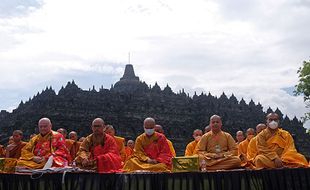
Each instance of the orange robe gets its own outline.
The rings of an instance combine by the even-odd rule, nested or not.
[[[171,158],[173,157],[171,152],[166,138],[163,134],[155,132],[152,136],[148,136],[144,133],[137,137],[135,144],[134,153],[132,157],[126,162],[123,169],[128,172],[140,170],[144,170],[158,172],[169,172],[171,168],[172,164]],[[158,163],[155,164],[151,163],[147,163],[147,159],[155,159]]]
[[[66,148],[65,141],[62,134],[59,133],[54,131],[52,131],[47,134],[43,136],[39,134],[35,136],[24,146],[22,150],[20,159],[17,162],[17,166],[22,167],[37,169],[43,168],[46,162],[51,155],[53,155],[53,167],[64,167],[68,165],[68,163],[71,159],[68,149]],[[44,157],[45,161],[41,163],[37,163],[32,160],[34,156]]]
[[[75,141],[70,139],[66,139],[66,146],[70,153],[72,160],[74,160],[76,156],[78,151],[81,144],[81,142]]]
[[[0,158],[5,157],[5,149],[3,145],[0,145]]]
[[[282,129],[278,129],[276,133],[272,134],[268,128],[267,128],[257,135],[257,147],[258,155],[254,158],[255,165],[257,169],[268,168],[275,168],[274,159],[279,158],[282,160],[284,167],[294,168],[299,167],[307,167],[308,163],[306,159],[302,154],[298,153],[295,147],[293,139],[289,132]]]
[[[14,143],[10,145],[7,146],[14,146],[14,148],[9,151],[8,148],[6,152],[6,157],[9,158],[14,158],[19,159],[21,155],[21,151],[23,147],[28,143],[22,141],[16,145],[15,143]]]
[[[237,151],[236,144],[232,136],[228,133],[221,131],[217,134],[215,134],[211,131],[202,136],[196,147],[195,153],[196,152],[197,152],[200,160],[205,160],[206,162],[206,169],[208,170],[212,170],[231,169],[240,167],[241,163],[240,159],[237,155]],[[216,158],[214,157],[219,154],[223,154],[225,156],[221,158]]]
[[[128,159],[132,156],[130,155],[133,155],[134,151],[133,149],[127,146],[125,147],[126,159]]]
[[[194,140],[195,141],[190,142],[186,147],[185,154],[185,156],[193,156],[197,145],[198,143],[198,142]]]
[[[88,136],[87,136],[84,141],[83,141],[77,154],[77,156],[75,160],[78,167],[86,169],[90,169],[98,171],[100,173],[104,173],[119,172],[123,171],[121,169],[121,158],[119,154],[118,147],[113,137],[107,134],[103,134],[103,145],[95,143],[93,134],[92,134]],[[87,166],[82,166],[82,162],[85,158],[86,159],[90,160],[90,164]]]
[[[174,158],[176,155],[176,153],[172,143],[168,138],[167,141],[171,152]]]
[[[253,135],[249,135],[245,140],[240,143],[239,142],[238,149],[238,155],[241,160],[241,166],[244,167],[250,167],[252,166],[248,164],[247,155],[247,151],[248,145],[250,141],[253,137]]]
[[[126,158],[125,145],[125,139],[121,137],[115,136],[114,137],[114,138],[117,144],[119,152],[123,162],[125,162]]]
[[[254,169],[255,167],[254,160],[257,154],[257,140],[256,136],[254,137],[250,140],[250,141],[248,145],[247,152],[247,159],[248,163],[250,166],[250,168]]]

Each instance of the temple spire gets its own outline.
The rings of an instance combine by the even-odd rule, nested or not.
[[[122,78],[119,80],[135,80],[139,81],[139,77],[135,76],[134,69],[133,70],[133,65],[131,64],[127,64],[125,68],[124,74]]]

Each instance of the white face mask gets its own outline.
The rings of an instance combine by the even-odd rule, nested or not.
[[[144,128],[145,133],[149,136],[153,135],[155,131],[154,127],[153,129],[148,129]]]
[[[269,127],[272,129],[274,129],[278,128],[278,122],[274,121],[272,121],[269,123]]]

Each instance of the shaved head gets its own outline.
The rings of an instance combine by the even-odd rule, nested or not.
[[[127,142],[127,146],[133,149],[134,149],[134,141],[132,140],[128,140]]]
[[[247,131],[247,136],[250,135],[255,135],[255,130],[252,128],[248,128]]]
[[[147,129],[151,129],[155,128],[155,126],[156,124],[154,119],[150,117],[149,117],[145,119],[144,122],[144,127]]]
[[[163,134],[164,132],[164,131],[161,125],[155,125],[155,131]]]
[[[220,116],[216,115],[212,115],[210,118],[210,122],[209,124],[211,128],[211,130],[213,133],[217,133],[221,131],[222,125],[222,121]]]
[[[75,131],[71,131],[69,134],[69,139],[76,141],[78,140],[78,137],[76,132]]]
[[[106,125],[106,129],[105,132],[110,135],[113,136],[115,135],[115,130],[113,126],[111,125]]]
[[[96,123],[99,123],[104,125],[105,123],[103,119],[101,118],[95,118],[92,123],[93,126],[95,122]]]
[[[239,144],[241,142],[245,139],[243,132],[244,131],[237,131],[236,136],[236,138]]]
[[[49,124],[51,124],[51,122],[49,118],[41,118],[38,123],[39,124],[43,122],[45,122]]]
[[[38,123],[39,131],[42,136],[44,136],[50,132],[51,132],[52,126],[52,124],[49,118],[41,118]]]
[[[256,134],[258,134],[263,130],[267,128],[267,126],[265,124],[261,123],[257,125],[256,128]]]

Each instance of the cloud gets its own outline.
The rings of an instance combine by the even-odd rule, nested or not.
[[[42,2],[39,0],[2,0],[0,6],[0,18],[14,17],[19,16],[23,16],[28,13],[38,8],[42,5]]]
[[[191,94],[210,91],[214,95],[219,96],[224,92],[228,95],[234,93],[239,100],[243,97],[248,103],[252,99],[263,104],[264,109],[278,107],[291,118],[295,115],[300,117],[307,111],[301,97],[290,96],[283,89],[296,85],[298,80],[296,72],[304,60],[309,59],[310,29],[310,7],[308,1],[291,1],[287,0],[266,2],[255,0],[250,2],[243,0],[230,1],[226,0],[203,0],[185,1],[169,0],[165,1],[157,0],[146,1],[142,0],[125,1],[123,0],[107,1],[93,0],[89,2],[78,0],[50,0],[38,1],[30,0],[21,2],[13,0],[0,5],[0,72],[0,91],[4,93],[0,99],[10,99],[9,103],[0,105],[1,109],[11,108],[13,103],[17,104],[21,101],[50,85],[57,89],[73,79],[84,89],[92,88],[92,83],[99,87],[101,83],[108,88],[121,77],[124,66],[128,61],[128,52],[131,52],[131,62],[134,66],[136,73],[141,79],[152,85],[157,81],[163,89],[168,83],[176,92],[183,88]],[[24,6],[23,12],[15,7]]]

